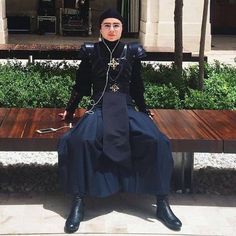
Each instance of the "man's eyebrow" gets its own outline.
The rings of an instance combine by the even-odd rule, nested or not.
[[[121,24],[118,22],[111,22],[113,23],[109,22],[105,22],[102,24]]]

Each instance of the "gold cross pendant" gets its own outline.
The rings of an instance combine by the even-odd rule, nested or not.
[[[113,84],[110,88],[113,92],[117,92],[119,89],[120,88],[116,85],[118,84]]]
[[[115,58],[111,58],[113,59],[108,63],[108,66],[111,66],[114,71],[116,68],[119,64],[120,63],[116,61]]]

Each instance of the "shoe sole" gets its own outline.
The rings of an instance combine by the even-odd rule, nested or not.
[[[77,231],[78,231],[80,224],[83,220],[84,218],[84,212],[80,218],[80,221],[78,226],[74,229],[73,230],[69,229],[65,226],[64,228],[64,232],[67,233],[73,233]]]
[[[167,223],[167,222],[162,219],[157,217],[157,220],[164,224],[166,227],[172,230],[176,231],[180,231],[181,230],[181,226],[179,227],[176,226],[176,227],[172,225]]]
[[[64,232],[68,234],[71,234],[75,232],[80,228],[78,227],[77,229],[73,230],[69,230],[65,228],[64,227]]]

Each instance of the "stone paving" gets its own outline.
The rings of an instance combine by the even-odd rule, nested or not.
[[[215,60],[217,60],[221,62],[226,64],[230,64],[236,66],[236,35],[219,35],[215,36],[212,36],[212,50],[208,52],[206,52],[206,54],[208,58],[208,62],[211,63]]]
[[[8,43],[11,44],[52,44],[52,42],[57,45],[75,45],[86,41],[93,42],[97,41],[99,39],[95,36],[89,37],[83,37],[52,35],[48,35],[26,34],[9,34]],[[223,63],[235,65],[236,67],[236,35],[213,35],[212,38],[212,51],[206,51],[205,54],[208,58],[208,62],[211,63],[217,60]],[[125,38],[124,40],[127,42],[132,41],[138,41],[138,38]],[[188,66],[189,64],[193,64],[193,62],[185,62],[183,66]],[[198,55],[198,51],[192,53],[195,55]]]
[[[236,227],[236,196],[198,195],[191,194],[187,195],[176,194],[170,196],[170,202],[173,210],[182,221],[183,225],[181,231],[177,232],[168,229],[153,217],[155,213],[154,197],[144,195],[122,194],[118,194],[111,197],[102,199],[92,198],[86,199],[86,213],[84,222],[82,222],[79,230],[76,235],[112,235],[116,236],[121,235],[144,235],[148,236],[155,235],[202,235],[207,236],[219,235],[230,236],[235,235]],[[60,193],[50,194],[45,194],[32,194],[28,195],[20,194],[12,194],[10,195],[0,194],[0,235],[59,235],[64,234],[64,223],[70,207],[70,198]]]

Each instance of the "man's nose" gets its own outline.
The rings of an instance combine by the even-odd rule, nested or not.
[[[115,29],[113,25],[110,26],[110,31],[114,31]]]

